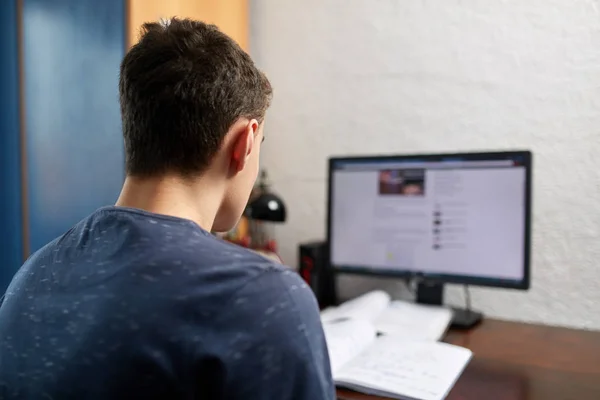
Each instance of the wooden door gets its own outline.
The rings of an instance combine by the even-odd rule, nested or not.
[[[249,19],[248,0],[129,0],[128,19],[128,44],[131,45],[138,41],[140,27],[144,22],[156,21],[162,18],[169,18],[173,17],[190,18],[217,25],[221,30],[239,43],[241,47],[248,51],[248,35]]]

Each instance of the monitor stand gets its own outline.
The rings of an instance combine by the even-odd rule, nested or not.
[[[420,304],[443,306],[444,286],[442,283],[437,283],[422,281],[417,284],[416,302]],[[453,317],[451,327],[457,329],[469,329],[475,326],[482,321],[483,313],[468,309],[452,307],[453,313]]]

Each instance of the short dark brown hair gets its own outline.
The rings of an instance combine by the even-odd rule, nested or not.
[[[149,176],[171,173],[192,175],[203,171],[221,146],[224,136],[235,121],[241,117],[254,118],[262,123],[272,95],[271,85],[266,77],[256,66],[248,54],[234,41],[213,25],[187,19],[174,18],[161,23],[147,23],[143,25],[140,41],[132,47],[123,59],[120,70],[119,87],[127,173],[134,176]]]

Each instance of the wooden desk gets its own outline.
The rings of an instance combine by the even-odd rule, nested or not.
[[[600,332],[592,332],[493,320],[485,320],[480,326],[469,332],[450,331],[444,341],[469,348],[475,355],[446,399],[451,400],[600,400]],[[337,397],[344,400],[374,400],[379,398],[340,390]]]

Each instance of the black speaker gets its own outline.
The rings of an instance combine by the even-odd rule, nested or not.
[[[337,297],[335,280],[335,276],[328,264],[327,250],[327,243],[323,241],[304,243],[299,245],[299,272],[301,276],[313,291],[321,309],[337,304]]]

